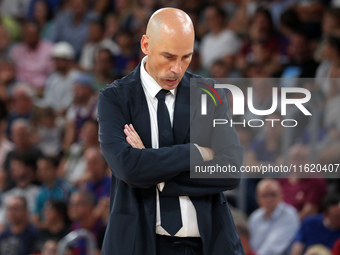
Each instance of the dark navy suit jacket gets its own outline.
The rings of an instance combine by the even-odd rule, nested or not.
[[[212,100],[208,100],[208,115],[200,116],[200,99],[190,107],[190,98],[200,98],[202,91],[198,89],[190,90],[190,78],[198,77],[186,72],[178,87],[176,96],[173,126],[175,142],[175,146],[152,149],[151,142],[151,131],[149,113],[147,103],[140,79],[140,65],[131,74],[109,85],[99,93],[98,104],[99,139],[102,150],[112,172],[110,216],[102,248],[102,255],[156,255],[155,227],[156,223],[156,185],[161,182],[166,182],[162,194],[172,196],[189,196],[196,210],[199,230],[203,243],[205,255],[239,255],[244,254],[243,249],[225,198],[222,192],[236,187],[240,180],[237,174],[224,179],[191,179],[189,171],[190,167],[190,162],[199,165],[235,165],[238,169],[242,164],[243,148],[240,143],[235,129],[227,125],[220,125],[213,129],[212,120],[216,118],[230,118],[229,107],[224,95],[221,93],[223,106],[215,107]],[[124,125],[132,123],[147,149],[134,149],[126,141],[126,137],[123,131]],[[193,142],[199,145],[212,148],[215,153],[214,159],[208,163],[203,162],[202,157]]]

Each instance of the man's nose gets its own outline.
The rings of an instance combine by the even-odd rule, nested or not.
[[[180,74],[182,71],[182,65],[181,61],[177,61],[175,62],[174,62],[171,68],[171,70],[173,73]]]

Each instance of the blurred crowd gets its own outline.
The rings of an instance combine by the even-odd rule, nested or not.
[[[334,0],[95,0],[0,0],[0,189],[1,193],[0,214],[0,254],[56,254],[57,243],[72,230],[85,229],[92,233],[96,241],[96,248],[99,254],[109,215],[111,173],[99,149],[97,116],[97,93],[108,84],[130,73],[143,57],[140,47],[140,39],[145,32],[148,19],[155,10],[164,7],[177,7],[188,13],[195,27],[196,37],[193,57],[188,71],[205,77],[222,78],[258,78],[259,82],[252,83],[254,108],[263,110],[271,108],[273,87],[302,87],[311,91],[312,98],[306,106],[316,116],[312,121],[291,110],[291,114],[300,124],[290,132],[275,122],[272,128],[267,121],[262,130],[240,125],[236,127],[245,150],[244,165],[258,165],[268,163],[273,165],[288,164],[301,165],[315,163],[325,165],[340,164],[340,82],[335,78],[340,78],[340,0]],[[340,255],[340,179],[317,176],[306,178],[292,174],[283,179],[243,179],[243,184],[230,199],[236,226],[247,255],[319,255]],[[84,254],[86,246],[81,239],[68,246],[68,254]],[[233,116],[238,120],[254,118],[249,111],[243,116]],[[304,82],[287,82],[295,78],[313,78]],[[281,113],[275,112],[269,118],[282,119]],[[245,202],[245,207],[236,202],[240,196]],[[227,93],[232,112],[232,96]],[[300,98],[297,93],[290,98]]]

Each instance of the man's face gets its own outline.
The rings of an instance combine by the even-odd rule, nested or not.
[[[101,73],[109,73],[111,70],[113,65],[112,58],[109,52],[104,51],[100,51],[97,56],[96,60],[95,61],[95,71]]]
[[[77,194],[73,194],[71,197],[69,207],[69,211],[68,211],[70,219],[76,221],[83,219],[87,214],[88,211],[92,209],[91,205],[90,205],[84,201],[84,199],[81,195]]]
[[[23,220],[27,218],[27,209],[26,209],[23,201],[19,198],[12,198],[8,203],[6,207],[6,212],[7,220],[8,220],[10,224],[16,224],[23,221]]]
[[[279,203],[282,199],[281,193],[279,189],[274,185],[270,184],[266,184],[257,190],[257,199],[259,204],[261,208],[263,208],[268,212],[273,212]]]
[[[39,30],[37,26],[33,24],[29,23],[23,27],[23,42],[24,42],[30,47],[35,47],[38,43],[40,39]]]
[[[87,102],[87,101],[91,96],[93,92],[92,89],[87,86],[83,86],[85,85],[75,83],[74,88],[74,102],[77,104],[82,104]]]
[[[43,183],[50,182],[54,181],[56,177],[56,169],[53,165],[52,163],[47,160],[43,159],[39,159],[37,163],[37,174],[39,178]]]
[[[70,66],[71,60],[62,58],[53,58],[56,71],[63,72],[64,72],[68,70]]]
[[[148,55],[146,67],[146,70],[157,83],[165,90],[171,90],[177,87],[190,63],[193,52],[194,38],[193,34],[188,34],[180,36],[178,33],[171,33],[167,37],[164,32],[152,38],[148,38],[145,34],[142,39],[142,50],[144,54]]]
[[[98,152],[93,150],[90,150],[85,153],[86,168],[90,175],[91,180],[94,181],[98,181],[104,177],[105,175],[106,170],[106,166],[105,162],[103,158]]]

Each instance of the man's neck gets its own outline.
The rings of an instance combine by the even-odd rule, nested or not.
[[[28,221],[24,221],[19,223],[18,223],[14,225],[12,225],[11,224],[10,229],[13,234],[19,234],[23,232],[28,226]]]
[[[16,182],[16,186],[21,189],[25,189],[30,185],[31,181],[32,180],[26,179],[21,179],[23,180],[19,180]]]

